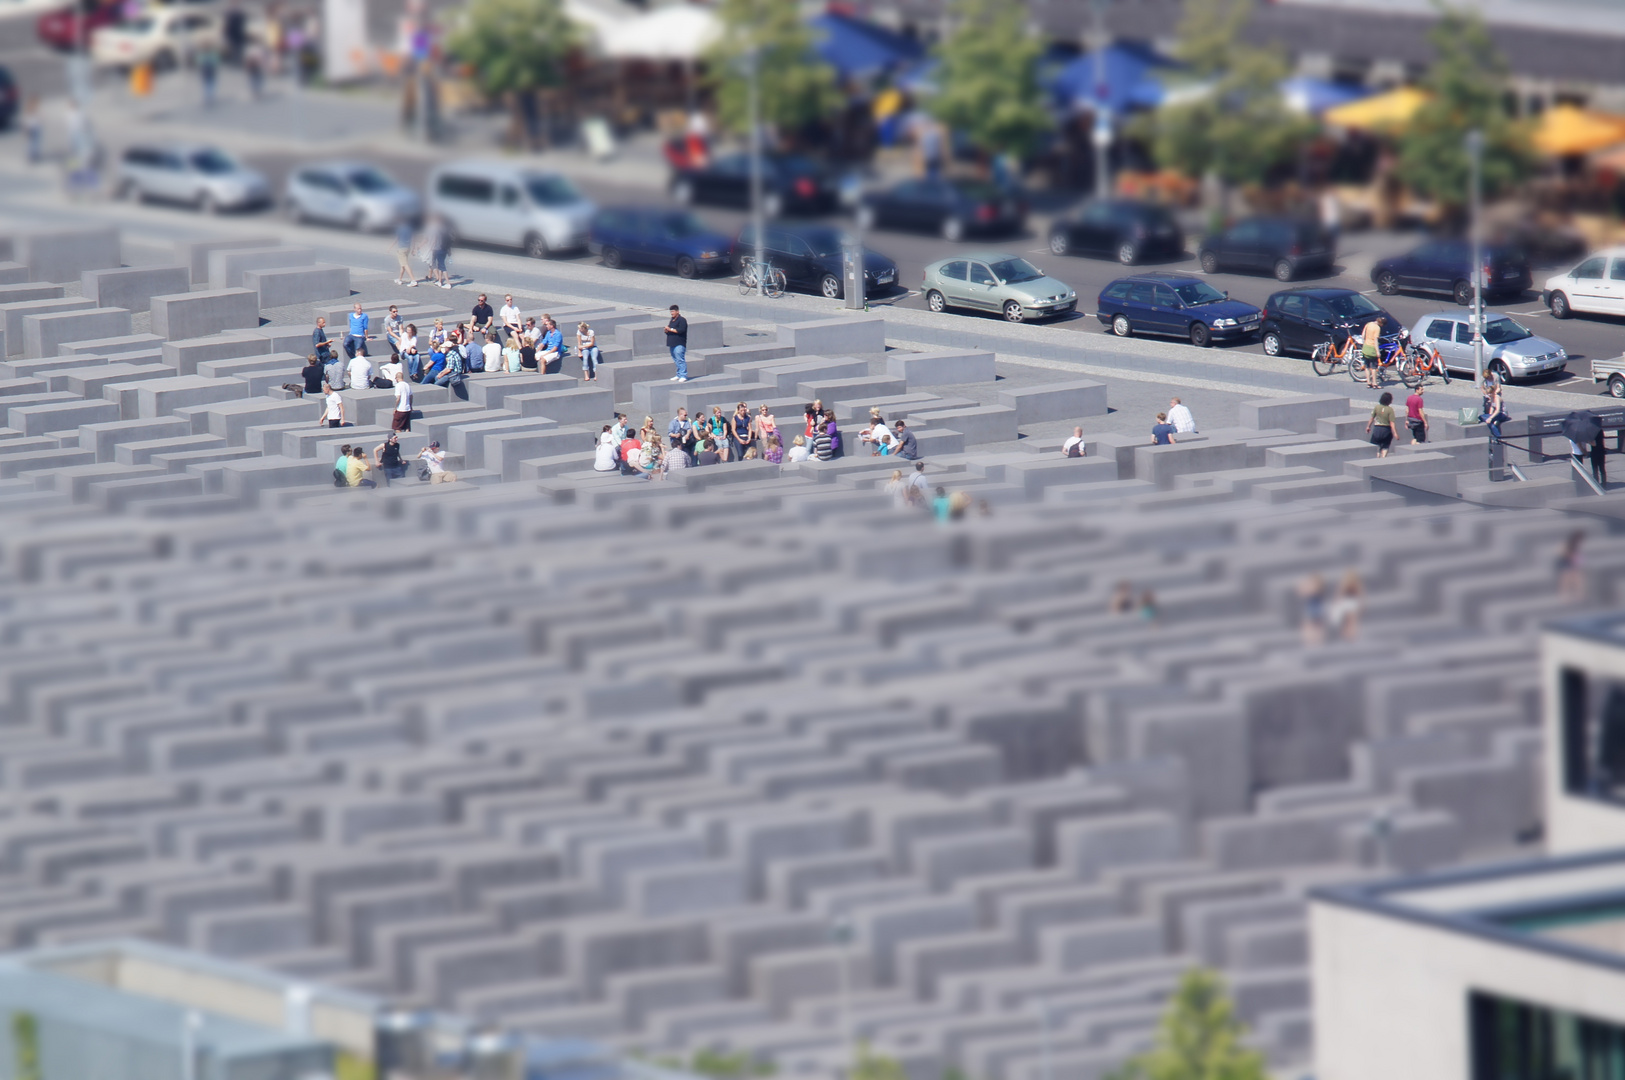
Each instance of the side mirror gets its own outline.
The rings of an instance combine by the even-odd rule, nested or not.
[[[1226,290],[1223,295],[1226,300],[1229,300],[1231,297],[1230,291]]]

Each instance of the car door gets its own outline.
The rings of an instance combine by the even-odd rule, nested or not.
[[[969,305],[982,310],[998,310],[1002,305],[1002,297],[997,279],[985,262],[971,261],[968,267],[968,277],[967,296]]]
[[[190,201],[194,196],[192,177],[181,152],[166,149],[159,156],[159,167],[154,169],[151,189],[159,198],[177,201]]]
[[[1615,257],[1610,260],[1610,269],[1601,286],[1607,311],[1612,314],[1625,314],[1625,257]]]
[[[1153,309],[1155,298],[1153,286],[1148,282],[1133,282],[1123,303],[1123,312],[1135,329],[1157,330],[1157,321]]]
[[[1422,328],[1422,336],[1434,345],[1447,367],[1452,370],[1470,369],[1472,364],[1470,343],[1465,349],[1457,340],[1458,329],[1466,331],[1466,323],[1459,323],[1447,318],[1432,318]]]
[[[1080,215],[1075,230],[1075,242],[1078,249],[1094,254],[1116,252],[1116,235],[1115,218],[1110,207],[1104,204],[1093,203],[1086,206]]]
[[[786,232],[783,246],[787,278],[803,286],[812,286],[822,278],[822,269],[818,266],[810,246],[802,237]]]
[[[327,172],[315,172],[313,179],[313,186],[318,196],[318,215],[326,220],[336,222],[347,221],[349,216],[348,198],[344,183],[336,176]]]
[[[1597,256],[1583,261],[1571,274],[1572,283],[1569,292],[1570,306],[1576,311],[1607,312],[1608,298],[1605,291],[1605,275],[1608,261],[1607,257]]]
[[[1294,347],[1306,352],[1327,341],[1335,341],[1338,345],[1342,344],[1342,331],[1336,326],[1337,320],[1331,308],[1323,301],[1314,297],[1300,297],[1302,304],[1302,314],[1298,322],[1298,335]]]
[[[1180,334],[1185,333],[1185,317],[1183,306],[1170,286],[1156,283],[1153,287],[1152,315],[1155,328],[1159,333]]]
[[[454,230],[460,237],[484,241],[490,239],[490,220],[496,195],[496,183],[487,177],[458,173],[446,173],[438,180],[437,191]]]
[[[1409,289],[1421,288],[1426,276],[1426,264],[1432,257],[1436,245],[1432,242],[1427,242],[1397,259],[1391,267],[1398,287]]]
[[[765,233],[765,252],[769,263],[784,273],[788,283],[800,281],[802,271],[798,271],[792,249],[792,237],[785,229],[777,227],[768,227]]]
[[[954,260],[945,264],[938,275],[939,286],[949,304],[962,307],[969,306],[967,277],[968,267],[968,260]]]

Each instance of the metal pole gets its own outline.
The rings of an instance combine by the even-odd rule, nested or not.
[[[1483,133],[1475,129],[1467,134],[1466,143],[1470,161],[1470,223],[1472,254],[1473,294],[1473,332],[1475,385],[1481,389],[1484,385],[1483,322],[1482,292],[1483,288],[1481,223],[1481,162],[1483,147]]]
[[[1110,0],[1095,0],[1093,7],[1093,35],[1094,39],[1093,80],[1092,88],[1095,105],[1092,140],[1096,152],[1095,173],[1095,194],[1098,199],[1106,199],[1110,197],[1109,154],[1112,137],[1112,125],[1108,98],[1100,93],[1105,87],[1106,76],[1104,51],[1108,41],[1105,13]]]
[[[762,205],[762,176],[759,78],[760,44],[753,41],[748,52],[748,90],[750,137],[750,187],[751,219],[755,242],[755,264],[757,268],[757,294],[759,298],[765,296],[765,283],[763,271],[765,264],[765,224]]]
[[[852,1078],[856,1072],[850,996],[850,959],[848,947],[851,925],[842,918],[831,923],[830,930],[831,936],[837,945],[837,967],[840,1002],[843,1050],[846,1061],[845,1077]]]

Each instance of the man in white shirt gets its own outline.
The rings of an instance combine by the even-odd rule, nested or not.
[[[483,351],[484,368],[486,372],[499,372],[504,370],[502,351],[502,347],[499,343],[497,334],[493,332],[487,335]]]
[[[523,329],[521,311],[514,303],[513,296],[507,295],[503,306],[499,311],[498,315],[503,331],[504,344]]]
[[[394,384],[395,406],[391,424],[392,430],[410,432],[410,422],[413,409],[412,400],[412,386],[398,370],[393,377]]]
[[[392,384],[396,382],[397,378],[404,374],[404,368],[398,356],[378,366],[378,376]]]
[[[344,421],[344,402],[341,394],[330,384],[325,384],[326,392],[318,422],[319,427],[325,425],[331,428],[343,427]]]
[[[430,483],[454,482],[457,478],[455,473],[447,471],[444,467],[445,453],[440,449],[440,445],[436,440],[419,453],[419,458],[430,471]]]
[[[359,352],[349,361],[348,368],[349,388],[354,390],[367,389],[370,385],[373,370],[372,365],[365,353]]]
[[[1174,426],[1177,433],[1186,434],[1197,432],[1193,415],[1190,409],[1182,404],[1180,398],[1174,396],[1171,400],[1171,405],[1167,415],[1168,422]]]
[[[1064,457],[1084,457],[1084,440],[1081,425],[1074,428],[1073,434],[1062,444],[1061,453]]]

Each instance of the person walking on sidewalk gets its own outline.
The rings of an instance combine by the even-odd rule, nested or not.
[[[1412,444],[1426,443],[1429,430],[1429,422],[1424,410],[1423,388],[1418,387],[1406,398],[1407,422]]]
[[[397,224],[393,245],[393,251],[398,263],[399,270],[395,284],[407,287],[416,287],[417,281],[410,260],[414,244],[414,232],[411,220],[404,218]]]
[[[684,382],[689,381],[686,362],[686,353],[688,322],[682,315],[677,304],[672,304],[669,309],[670,318],[665,329],[666,341],[677,372],[670,381]]]
[[[1393,441],[1394,431],[1394,411],[1392,405],[1392,393],[1384,391],[1379,398],[1379,403],[1374,407],[1365,429],[1370,441],[1379,451],[1378,458],[1386,458]]]
[[[430,251],[430,277],[440,288],[451,289],[446,266],[450,245],[450,233],[443,219],[437,216],[431,222],[427,241]]]

